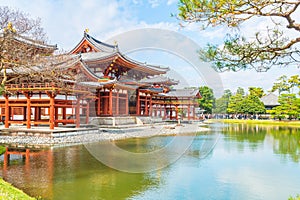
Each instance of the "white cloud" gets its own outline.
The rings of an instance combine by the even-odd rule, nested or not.
[[[148,0],[148,3],[152,6],[150,7],[154,8],[160,5],[159,2],[159,0]]]
[[[167,3],[167,5],[171,5],[178,2],[178,0],[168,0]]]

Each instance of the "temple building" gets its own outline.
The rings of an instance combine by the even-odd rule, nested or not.
[[[29,128],[33,125],[37,126],[42,124],[49,125],[50,129],[53,129],[59,125],[74,124],[78,127],[83,123],[87,124],[91,118],[103,117],[144,116],[159,118],[166,120],[176,120],[180,117],[187,120],[191,120],[196,119],[195,109],[199,107],[197,99],[202,98],[197,89],[171,89],[180,82],[169,78],[165,75],[169,71],[168,67],[155,66],[136,61],[126,56],[120,52],[117,44],[112,45],[99,41],[88,34],[85,31],[83,37],[77,45],[66,55],[62,55],[61,60],[52,60],[54,56],[47,56],[48,63],[51,62],[55,69],[53,80],[49,79],[40,79],[49,69],[35,66],[38,75],[30,79],[22,77],[16,77],[16,70],[11,70],[8,75],[12,77],[12,81],[6,84],[3,96],[0,100],[1,116],[6,128],[13,124],[24,124]],[[53,53],[57,46],[35,44],[30,40],[23,38],[22,42],[30,45],[34,45],[42,52]],[[23,76],[28,76],[25,72]]]

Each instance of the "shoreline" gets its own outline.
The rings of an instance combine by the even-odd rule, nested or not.
[[[213,123],[224,123],[237,124],[241,124],[258,125],[266,125],[281,126],[298,127],[300,127],[300,121],[287,121],[269,120],[254,120],[246,119],[248,120],[242,119],[210,119],[204,122],[208,124]]]
[[[211,130],[209,128],[203,127],[205,124],[196,122],[198,123],[182,124],[179,126],[176,124],[159,125],[147,126],[133,127],[121,129],[107,128],[99,128],[98,133],[90,133],[77,135],[57,137],[50,137],[28,136],[10,136],[0,135],[0,144],[8,145],[12,145],[26,147],[44,146],[45,147],[59,147],[77,145],[87,143],[107,141],[122,140],[133,138],[146,138],[158,136],[182,135],[187,134],[195,134],[199,132],[203,132]]]

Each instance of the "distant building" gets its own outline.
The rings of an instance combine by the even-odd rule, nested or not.
[[[268,95],[262,97],[261,100],[263,103],[266,109],[266,110],[270,110],[277,106],[281,105],[280,104],[278,101],[278,96],[272,93],[271,93],[267,94]]]

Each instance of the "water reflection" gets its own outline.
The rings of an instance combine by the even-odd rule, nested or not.
[[[225,136],[225,140],[233,141],[237,141],[239,150],[242,151],[248,147],[252,150],[255,151],[265,143],[270,144],[273,148],[273,153],[280,155],[284,159],[290,159],[295,162],[300,162],[300,128],[290,127],[274,126],[258,125],[236,124],[228,126],[224,127],[222,131]]]
[[[0,162],[2,169],[0,174],[3,178],[17,187],[22,189],[32,196],[36,197],[40,196],[44,199],[125,199],[133,195],[138,192],[145,190],[147,187],[154,186],[158,181],[152,177],[150,178],[143,174],[129,174],[120,172],[109,168],[101,164],[90,155],[83,146],[75,146],[66,148],[41,150],[37,151],[26,149],[14,151],[10,148],[8,152],[3,155]]]
[[[185,155],[175,164],[156,172],[131,174],[118,171],[107,167],[91,156],[84,146],[77,146],[48,149],[9,148],[9,151],[0,157],[0,174],[5,180],[22,189],[32,196],[40,196],[44,199],[57,199],[61,200],[74,199],[158,199],[162,198],[167,199],[287,199],[289,195],[294,195],[300,186],[300,179],[294,175],[299,173],[300,139],[299,128],[276,127],[248,125],[213,125],[212,133],[198,134]],[[129,151],[136,152],[151,152],[168,143],[173,137],[156,137],[145,139],[135,139],[116,141],[116,145]],[[206,150],[206,156],[202,153],[213,144],[216,149]],[[220,133],[222,134],[217,144],[216,140]]]

